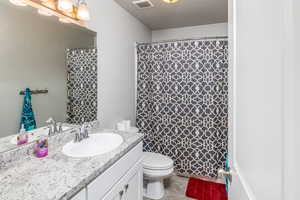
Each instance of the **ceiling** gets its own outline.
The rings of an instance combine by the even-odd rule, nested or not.
[[[125,9],[130,13],[137,18],[152,30],[181,27],[188,26],[192,26],[217,23],[228,22],[228,0],[180,0],[176,3],[172,4],[168,4],[160,0],[150,0],[155,6],[151,8],[139,9],[131,2],[135,0],[115,0],[119,5]]]

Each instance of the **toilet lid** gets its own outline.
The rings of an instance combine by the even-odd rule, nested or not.
[[[166,156],[163,155],[158,153],[144,152],[143,155],[143,167],[149,169],[169,169],[173,167],[173,161],[170,157]]]

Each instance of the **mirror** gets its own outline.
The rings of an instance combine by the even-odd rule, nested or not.
[[[36,126],[31,127],[28,132],[28,138],[27,143],[34,141],[37,137],[49,135],[50,124],[55,124],[50,120],[46,123],[49,118],[53,119],[58,122],[78,123],[95,119],[95,114],[88,119],[78,114],[83,109],[87,109],[84,105],[84,100],[74,98],[77,96],[83,96],[87,98],[96,98],[95,92],[91,95],[86,91],[79,90],[82,84],[90,84],[90,91],[94,91],[98,88],[96,83],[97,77],[95,74],[97,70],[96,62],[96,33],[83,27],[73,24],[65,24],[60,22],[54,17],[49,17],[38,14],[36,9],[29,7],[18,7],[11,4],[7,1],[0,1],[0,41],[1,45],[0,52],[0,64],[1,68],[0,79],[0,97],[1,101],[0,108],[0,152],[9,150],[18,147],[17,135],[19,132],[22,124],[28,122],[28,110],[22,115],[23,108],[31,104]],[[31,97],[31,101],[27,102],[29,96],[26,96],[27,100],[24,102],[24,90],[29,87],[29,93]],[[92,62],[92,69],[93,73],[88,75],[84,73],[89,71],[87,62]],[[66,124],[59,127],[64,131],[70,127]],[[93,79],[91,81],[79,82],[86,77]],[[87,58],[91,53],[93,57]]]

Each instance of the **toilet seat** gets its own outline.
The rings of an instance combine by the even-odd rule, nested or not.
[[[143,171],[145,177],[143,178],[147,179],[151,178],[155,179],[156,178],[163,179],[170,176],[174,171],[174,169],[172,168],[161,170],[155,170],[144,168]]]
[[[163,154],[148,152],[144,152],[143,155],[143,160],[142,164],[144,169],[155,170],[165,170],[170,169],[174,167],[174,163],[172,159],[170,157],[162,155]]]

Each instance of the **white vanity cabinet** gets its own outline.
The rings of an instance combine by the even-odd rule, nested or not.
[[[129,173],[118,182],[104,197],[103,200],[141,200],[142,198],[142,192],[141,188],[143,184],[142,181],[142,172],[141,168],[140,163],[136,163],[138,164],[132,168]]]
[[[88,184],[86,188],[73,197],[71,200],[143,200],[143,179],[142,156],[142,143],[140,143],[132,149],[127,153],[120,159],[89,184]]]

